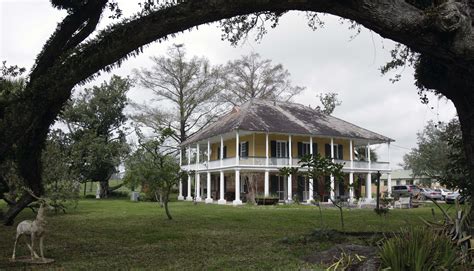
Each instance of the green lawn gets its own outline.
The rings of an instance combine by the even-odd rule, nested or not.
[[[317,207],[295,205],[285,206],[257,207],[245,206],[237,207],[199,204],[195,205],[188,202],[171,202],[170,207],[174,220],[167,220],[163,210],[155,203],[142,202],[136,203],[125,200],[81,200],[77,208],[61,215],[48,214],[48,232],[45,242],[45,255],[56,260],[54,264],[34,268],[75,270],[80,269],[167,269],[176,270],[273,269],[288,270],[306,268],[318,269],[317,266],[307,264],[300,258],[315,251],[326,249],[331,246],[333,242],[311,242],[306,244],[291,241],[309,233],[321,225]],[[426,207],[408,210],[394,210],[386,217],[379,217],[371,210],[345,210],[346,230],[351,231],[397,231],[399,227],[409,224],[421,224],[419,217],[432,218],[431,209]],[[0,269],[25,268],[21,264],[8,262],[11,256],[15,232],[15,227],[0,226]],[[340,229],[338,211],[332,208],[323,210],[324,225],[331,228]],[[29,210],[25,210],[16,221],[34,218]],[[17,255],[24,255],[28,253],[25,245],[22,241]],[[285,238],[291,242],[283,242]]]

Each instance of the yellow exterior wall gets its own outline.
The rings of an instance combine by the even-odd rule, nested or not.
[[[265,157],[266,155],[265,150],[266,136],[262,133],[257,133],[240,137],[240,142],[249,142],[249,156],[256,157]],[[292,136],[292,157],[295,158],[298,156],[297,142],[310,142],[309,136]],[[350,160],[350,142],[346,139],[334,139],[334,144],[339,144],[343,145],[343,160]],[[325,144],[330,144],[330,138],[321,138],[313,137],[313,143],[317,143],[318,147],[317,152],[323,156],[325,153]],[[236,153],[235,138],[233,139],[225,140],[224,144],[227,148],[227,157],[235,157]],[[269,154],[270,156],[271,149],[270,142],[278,140],[284,141],[288,141],[288,135],[269,134]],[[217,152],[221,142],[211,144],[211,160],[217,160],[218,155]]]

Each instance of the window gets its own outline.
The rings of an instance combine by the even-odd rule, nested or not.
[[[309,155],[310,153],[310,144],[307,142],[303,142],[301,146],[302,146],[301,152],[301,156]]]
[[[280,158],[287,157],[288,157],[288,151],[287,146],[288,146],[286,141],[277,141],[276,144],[276,157]]]
[[[247,142],[241,142],[239,146],[239,156],[242,157],[248,157],[248,155],[249,143]]]
[[[339,144],[335,144],[333,145],[334,153],[334,159],[342,160],[343,158],[343,145]],[[331,145],[329,144],[325,144],[325,154],[327,158],[331,158]]]

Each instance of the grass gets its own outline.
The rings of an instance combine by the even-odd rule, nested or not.
[[[127,200],[81,200],[77,208],[69,210],[67,214],[48,214],[48,231],[45,241],[45,256],[54,258],[57,262],[44,266],[34,266],[34,270],[49,269],[60,269],[71,270],[84,269],[91,270],[110,269],[223,270],[271,269],[290,270],[310,268],[318,269],[319,267],[304,262],[301,258],[314,252],[331,247],[335,243],[327,242],[302,244],[297,242],[284,242],[283,239],[296,239],[321,226],[317,207],[299,205],[279,206],[244,206],[238,207],[200,204],[194,205],[189,202],[171,202],[170,207],[174,220],[167,220],[163,209],[155,203],[147,202],[131,202]],[[422,224],[418,217],[431,218],[431,209],[427,207],[407,210],[392,210],[387,217],[379,217],[371,210],[344,210],[347,231],[398,231],[401,226]],[[0,269],[24,269],[25,265],[10,262],[15,232],[15,227],[0,226]],[[323,209],[324,226],[339,229],[339,218],[337,209]],[[30,210],[26,210],[17,218],[17,222],[35,217]],[[22,240],[16,255],[29,255],[26,246]]]

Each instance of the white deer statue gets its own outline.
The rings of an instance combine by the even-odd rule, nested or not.
[[[36,216],[35,220],[31,221],[32,220],[26,220],[19,223],[17,227],[16,237],[13,250],[12,260],[15,260],[16,254],[16,246],[19,239],[22,235],[29,235],[31,239],[31,247],[27,240],[25,241],[31,253],[32,259],[36,259],[40,257],[37,254],[34,250],[35,240],[39,237],[39,242],[41,258],[43,261],[45,260],[43,252],[43,240],[45,232],[45,228],[46,224],[44,212],[45,212],[45,206],[46,204],[44,200],[40,199],[41,203]]]

